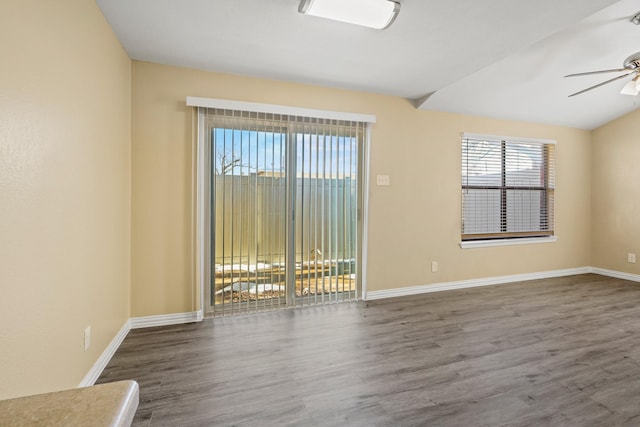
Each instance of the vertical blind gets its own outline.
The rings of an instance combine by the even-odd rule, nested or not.
[[[292,115],[205,107],[204,116],[211,144],[211,204],[212,290],[210,303],[215,314],[232,314],[288,306],[327,303],[356,298],[356,262],[358,251],[359,161],[367,123],[355,121],[304,117]]]
[[[237,314],[254,310],[284,306],[286,268],[285,248],[287,236],[286,213],[287,192],[286,175],[287,153],[287,127],[282,125],[280,118],[270,115],[222,109],[208,108],[203,110],[210,147],[211,183],[211,246],[212,254],[211,271],[212,283],[210,307],[215,315]]]
[[[462,135],[462,240],[479,240],[550,236],[554,234],[555,142],[544,140],[520,139],[467,134]]]

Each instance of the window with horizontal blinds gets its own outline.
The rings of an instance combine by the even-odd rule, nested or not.
[[[461,236],[463,241],[502,239],[510,239],[553,236],[554,232],[555,142],[547,140],[524,139],[467,134],[462,135],[462,231]]]

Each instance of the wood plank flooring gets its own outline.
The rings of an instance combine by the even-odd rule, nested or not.
[[[140,403],[134,426],[346,426],[640,426],[640,284],[591,274],[373,301],[277,311],[229,318],[219,318],[195,324],[132,330],[99,379],[98,383],[135,378],[140,384]]]

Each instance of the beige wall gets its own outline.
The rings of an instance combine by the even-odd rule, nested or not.
[[[378,119],[372,131],[368,285],[369,291],[458,280],[588,266],[590,262],[591,133],[574,129],[418,110],[401,98],[206,72],[133,61],[132,134],[133,154],[132,317],[196,310],[196,289],[193,278],[192,199],[192,111],[184,105],[186,96],[195,96],[277,104],[350,112],[375,114]],[[460,220],[460,134],[467,132],[554,139],[558,140],[557,153],[556,227],[558,243],[463,250],[459,248]],[[391,175],[391,187],[374,186],[376,174]],[[440,272],[430,273],[430,261],[439,261]]]
[[[589,265],[640,274],[640,264],[627,264],[626,253],[640,253],[640,203],[640,170],[635,161],[640,155],[640,110],[589,133],[575,129],[417,110],[402,98],[197,71],[134,61],[132,65],[92,0],[3,0],[0,23],[0,181],[0,399],[76,386],[129,317],[187,312],[198,308],[193,268],[193,112],[184,105],[188,95],[373,114],[379,118],[372,131],[368,287],[370,291],[459,280],[578,267]],[[557,139],[556,242],[549,244],[461,250],[458,245],[460,229],[460,133],[465,132]],[[92,348],[83,351],[83,329],[92,326]],[[374,186],[377,173],[392,176],[390,187]],[[430,273],[430,261],[439,261],[440,272]]]
[[[592,210],[593,223],[592,232],[592,266],[636,274],[640,274],[640,263],[632,264],[627,262],[627,253],[634,253],[638,255],[638,263],[640,260],[640,109],[636,111],[596,129],[593,133]]]
[[[92,0],[2,0],[0,19],[0,214],[0,399],[77,386],[130,315],[130,110],[131,62]],[[92,328],[92,346],[86,353],[83,346],[83,330],[89,324]]]

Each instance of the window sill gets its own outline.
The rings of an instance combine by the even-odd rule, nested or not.
[[[539,237],[515,239],[491,240],[486,240],[466,241],[460,242],[460,246],[462,249],[477,248],[488,247],[505,246],[520,245],[531,244],[548,243],[552,243],[557,241],[557,236],[551,236],[547,237]]]

